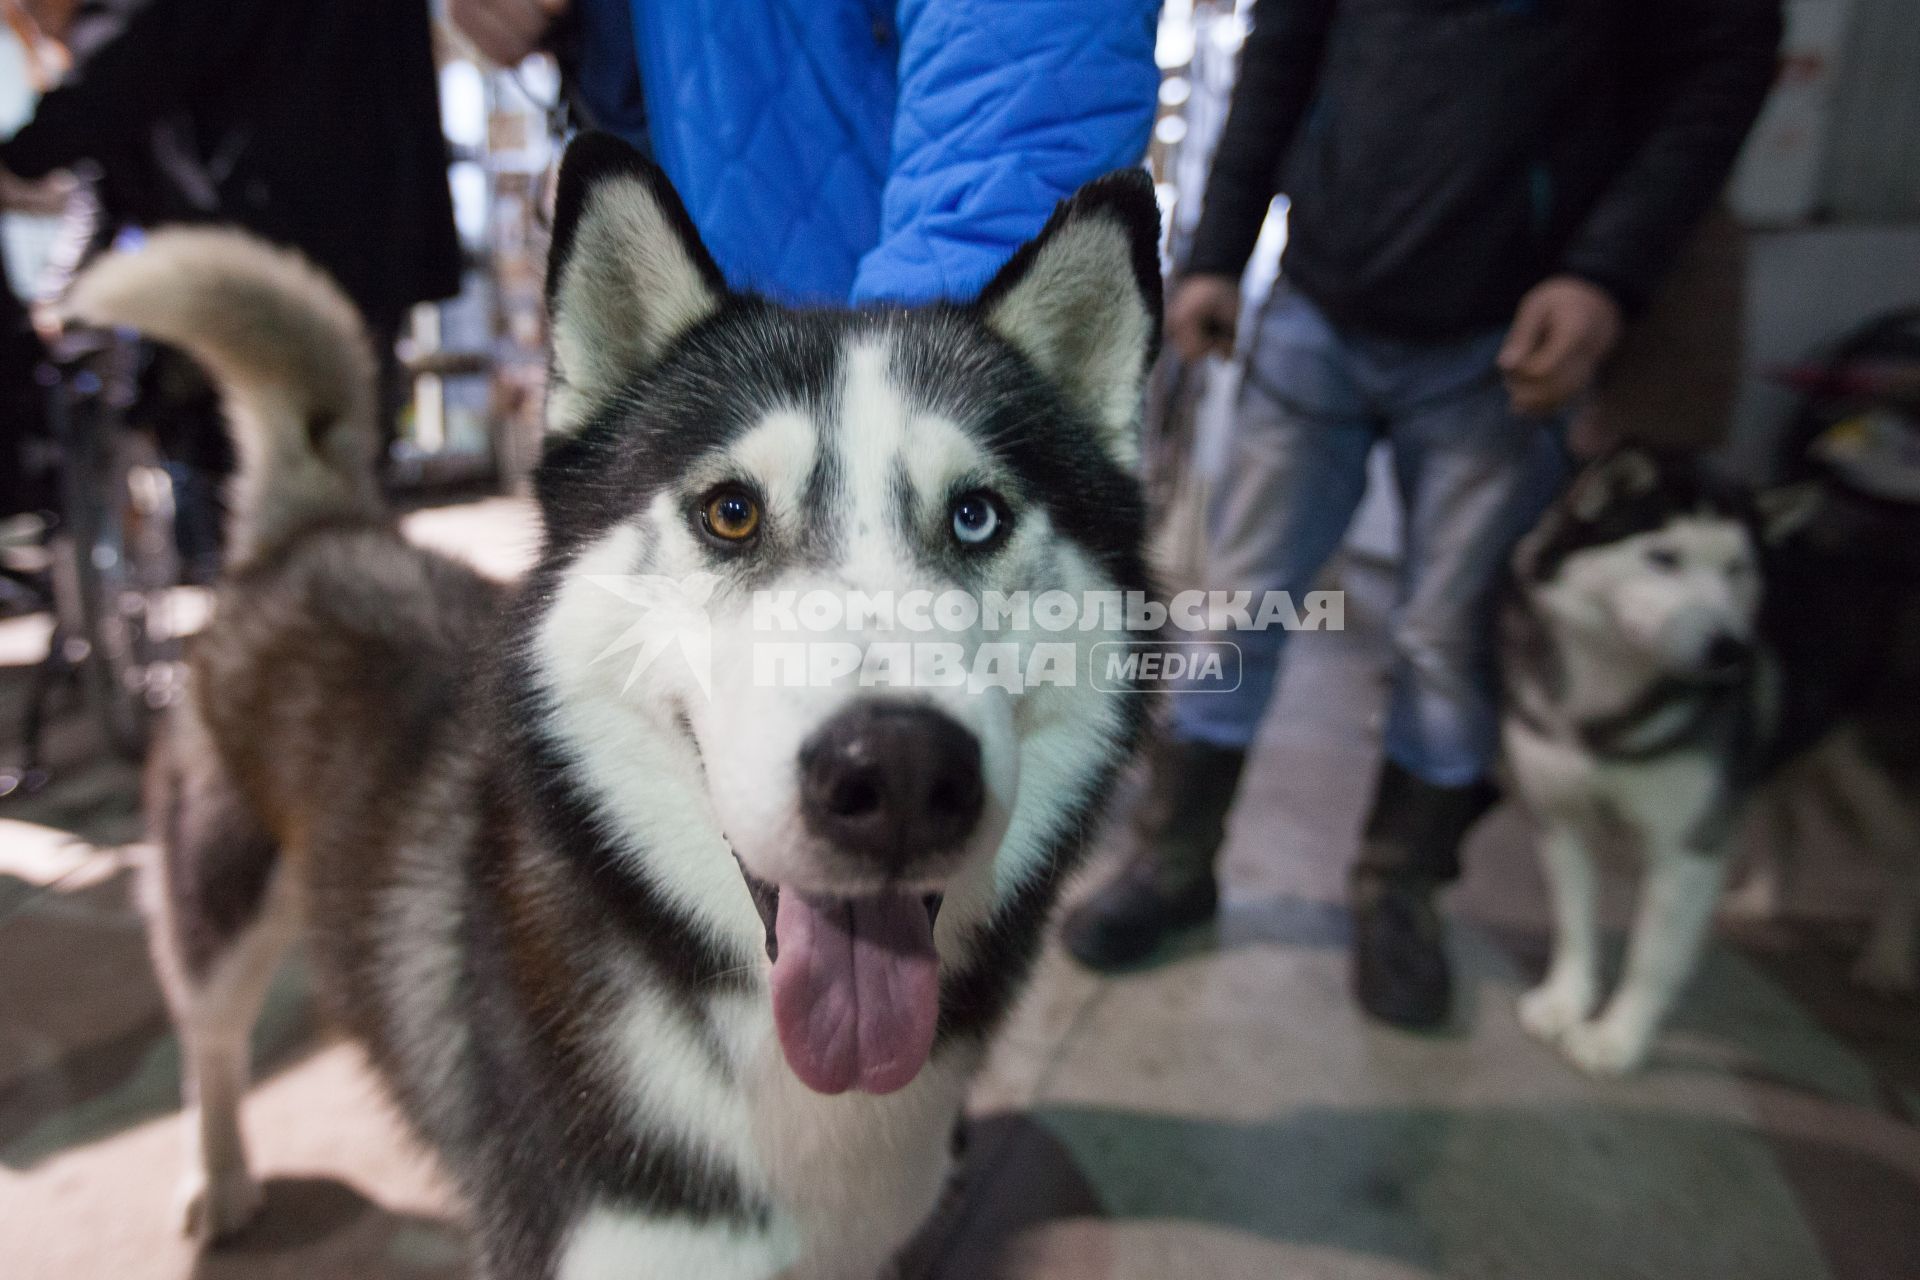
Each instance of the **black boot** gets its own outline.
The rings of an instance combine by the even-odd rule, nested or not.
[[[1089,967],[1105,970],[1125,967],[1145,959],[1172,933],[1211,921],[1217,908],[1218,894],[1213,865],[1245,758],[1245,750],[1167,740],[1152,753],[1147,790],[1133,820],[1133,851],[1117,875],[1067,916],[1062,933],[1069,952]]]
[[[1497,791],[1485,781],[1460,787],[1434,787],[1389,761],[1384,765],[1352,881],[1352,972],[1355,997],[1365,1012],[1381,1021],[1411,1029],[1429,1029],[1444,1024],[1450,1013],[1452,988],[1442,924],[1434,901],[1439,887],[1458,877],[1458,845],[1471,826],[1497,800]]]

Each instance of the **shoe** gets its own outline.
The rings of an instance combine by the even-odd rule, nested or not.
[[[1451,1014],[1452,986],[1444,929],[1436,904],[1438,889],[1459,874],[1459,846],[1466,833],[1497,799],[1499,793],[1485,781],[1457,787],[1438,787],[1389,761],[1383,767],[1352,882],[1352,981],[1355,1000],[1368,1015],[1394,1026],[1424,1031],[1444,1024]]]
[[[1169,740],[1152,753],[1147,791],[1135,815],[1132,833],[1133,851],[1114,878],[1067,915],[1062,937],[1070,953],[1091,969],[1114,970],[1140,963],[1173,934],[1210,922],[1217,912],[1218,892],[1213,866],[1245,759],[1245,750]]]
[[[1356,1001],[1370,1017],[1409,1030],[1428,1030],[1444,1025],[1451,1013],[1452,986],[1443,928],[1434,900],[1436,886],[1404,881],[1377,882],[1368,892],[1356,893],[1353,906],[1352,979]]]

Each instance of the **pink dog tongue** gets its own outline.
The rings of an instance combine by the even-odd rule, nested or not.
[[[938,962],[926,905],[919,897],[896,893],[857,899],[812,898],[784,888],[778,899],[775,922],[777,956],[773,969],[773,1009],[777,1031],[788,1064],[804,1084],[821,1093],[836,1094],[855,1087],[878,1095],[902,1088],[918,1074],[931,1052],[939,1009]]]

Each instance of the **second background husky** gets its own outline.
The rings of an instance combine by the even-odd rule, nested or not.
[[[1554,950],[1546,980],[1520,1003],[1521,1022],[1589,1072],[1615,1074],[1641,1066],[1698,962],[1726,876],[1735,834],[1756,793],[1816,748],[1841,763],[1856,832],[1891,871],[1863,968],[1878,987],[1912,988],[1916,915],[1920,915],[1920,685],[1920,595],[1862,548],[1832,534],[1845,499],[1814,485],[1756,499],[1687,462],[1628,447],[1590,466],[1516,552],[1514,590],[1504,620],[1506,762],[1520,796],[1542,824],[1541,846],[1554,906]],[[1645,876],[1620,986],[1601,1010],[1600,850],[1626,845],[1644,862]]]

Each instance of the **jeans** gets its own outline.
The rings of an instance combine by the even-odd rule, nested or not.
[[[1497,688],[1494,657],[1495,606],[1510,550],[1556,495],[1567,469],[1559,421],[1515,416],[1494,360],[1505,335],[1500,329],[1443,344],[1421,344],[1341,333],[1303,296],[1289,292],[1275,296],[1251,336],[1234,429],[1209,510],[1208,587],[1221,589],[1305,593],[1341,543],[1366,488],[1368,455],[1377,441],[1387,442],[1403,514],[1403,543],[1391,633],[1395,658],[1384,745],[1389,759],[1435,787],[1465,786],[1487,775],[1497,747]],[[1276,627],[1223,635],[1241,648],[1241,681],[1233,692],[1181,691],[1174,700],[1174,736],[1225,747],[1249,746],[1274,693],[1287,631]]]

